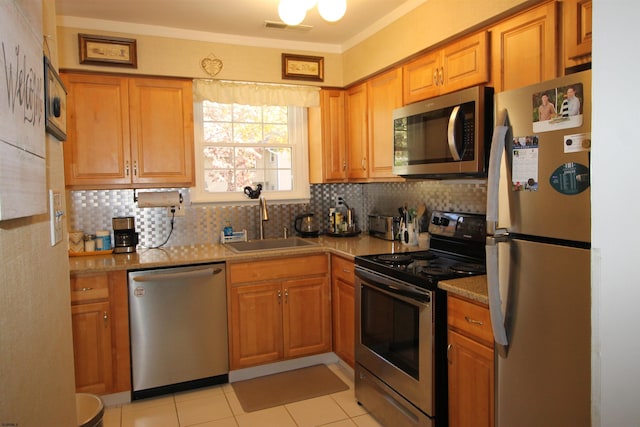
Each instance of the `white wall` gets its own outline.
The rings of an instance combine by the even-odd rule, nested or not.
[[[640,56],[638,52],[640,4],[635,0],[593,0],[594,43],[593,50],[592,201],[592,236],[593,258],[592,276],[593,374],[593,425],[605,427],[627,427],[640,425],[640,333],[639,329],[640,301],[640,198],[636,174],[640,169],[640,88],[637,75],[640,68]]]

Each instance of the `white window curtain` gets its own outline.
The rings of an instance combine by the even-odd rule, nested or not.
[[[194,79],[194,94],[196,103],[205,100],[220,103],[229,104],[236,103],[244,105],[260,106],[268,105],[307,107],[320,106],[320,99],[319,88],[304,86],[272,84],[236,82],[201,79]]]

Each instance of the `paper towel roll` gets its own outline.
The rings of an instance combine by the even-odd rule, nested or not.
[[[182,197],[178,191],[172,191],[168,192],[148,192],[138,193],[137,197],[138,207],[162,207],[179,206],[182,201]]]

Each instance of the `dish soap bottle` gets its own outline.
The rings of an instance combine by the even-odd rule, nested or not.
[[[223,229],[224,236],[232,236],[233,234],[233,230],[229,220],[227,220],[225,225]]]

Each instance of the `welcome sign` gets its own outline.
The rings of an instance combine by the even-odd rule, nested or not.
[[[44,98],[44,70],[42,48],[42,2],[19,2],[12,0],[0,0],[0,220],[22,217],[45,213],[47,209],[46,186],[46,160]]]

